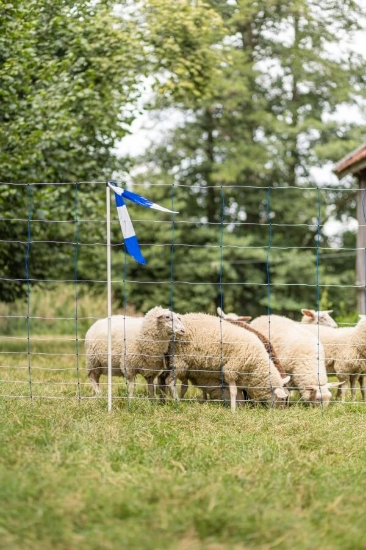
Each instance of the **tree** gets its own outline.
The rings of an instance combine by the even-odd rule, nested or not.
[[[0,181],[17,183],[26,182],[49,182],[102,181],[126,163],[117,158],[113,149],[117,143],[128,131],[134,99],[138,96],[142,56],[133,21],[112,16],[110,7],[107,2],[76,1],[60,0],[56,2],[15,0],[11,3],[2,3],[0,27]],[[1,224],[2,244],[0,251],[0,261],[5,267],[5,277],[15,280],[0,282],[0,300],[10,301],[24,293],[25,261],[27,246],[21,243],[27,240],[27,224],[11,221],[20,218],[27,219],[33,200],[33,215],[47,222],[51,219],[66,219],[74,209],[75,191],[72,187],[33,187],[34,197],[28,189],[3,184],[0,189],[0,203],[4,219]],[[52,251],[44,244],[34,244],[29,255],[33,278],[46,279],[56,264],[59,278],[73,276],[73,261],[65,262],[65,254],[72,259],[73,251],[62,251],[62,245],[55,246]],[[55,229],[50,223],[38,224],[32,223],[33,240],[54,241]],[[90,197],[91,191],[85,184],[78,187],[82,205],[88,203],[97,214],[104,203],[95,193],[93,202]],[[71,232],[65,226],[58,225],[58,240],[68,240]],[[100,230],[95,232],[95,237],[101,234]]]
[[[179,280],[191,281],[190,290],[214,279],[215,291],[190,297],[190,303],[213,311],[222,298],[219,281],[222,275],[226,306],[234,306],[243,314],[258,314],[269,305],[279,312],[296,316],[301,307],[315,305],[321,297],[316,281],[324,281],[328,264],[319,264],[319,254],[331,244],[321,228],[330,214],[330,194],[318,191],[312,168],[321,166],[334,159],[334,152],[351,148],[363,128],[346,122],[340,126],[332,119],[340,105],[361,104],[364,94],[365,59],[349,51],[331,53],[341,38],[359,28],[361,9],[357,2],[336,3],[328,1],[299,0],[290,3],[241,0],[229,2],[213,0],[208,3],[224,22],[224,32],[211,47],[225,56],[209,93],[193,102],[180,97],[168,99],[164,106],[174,107],[183,113],[184,121],[173,133],[165,135],[163,143],[151,148],[141,161],[145,170],[139,181],[188,185],[190,189],[181,200],[180,214],[185,223],[177,233],[186,246],[179,269]],[[197,258],[193,248],[201,229],[206,243],[219,244],[223,218],[225,220],[223,238],[232,247],[223,250],[221,270],[215,270],[212,250],[202,245]],[[179,293],[179,283],[174,290],[176,309],[186,306],[187,299]],[[158,280],[169,280],[169,263],[166,257],[165,269],[160,265]],[[161,111],[164,105],[159,99],[155,108]],[[339,213],[354,207],[348,202]],[[330,287],[330,301],[337,296]],[[163,237],[156,234],[156,243]],[[222,194],[226,204],[222,208]],[[192,272],[196,278],[188,279]]]

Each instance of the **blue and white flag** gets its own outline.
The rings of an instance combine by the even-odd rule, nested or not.
[[[142,255],[133,226],[124,201],[123,197],[141,206],[170,213],[179,213],[161,206],[139,195],[123,189],[119,188],[114,181],[108,181],[108,186],[114,191],[117,210],[122,232],[124,239],[124,243],[127,253],[133,257],[136,261],[142,264],[146,264],[146,261]]]

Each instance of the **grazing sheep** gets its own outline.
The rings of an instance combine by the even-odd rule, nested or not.
[[[229,386],[231,405],[232,411],[236,407],[237,388],[246,390],[250,398],[258,401],[283,403],[287,400],[288,392],[283,386],[288,382],[289,377],[282,379],[280,374],[269,357],[263,345],[256,335],[217,317],[200,313],[190,313],[182,316],[182,321],[186,330],[185,339],[179,338],[174,342],[174,353],[170,362],[172,373],[168,378],[173,394],[177,398],[176,391],[171,379],[175,377],[181,380],[184,386],[190,380],[194,385],[211,390],[225,383]]]
[[[163,358],[168,349],[172,334],[184,334],[184,328],[178,315],[168,310],[157,306],[146,313],[144,317],[136,318],[121,316],[112,316],[112,375],[125,375],[128,380],[130,396],[133,396],[135,375],[139,373],[145,377],[148,383],[149,398],[154,396],[154,379],[164,367]],[[99,380],[101,374],[107,374],[108,356],[107,352],[108,342],[108,319],[102,319],[93,324],[86,334],[85,341],[87,364],[87,372],[96,393],[100,393]]]
[[[337,395],[341,396],[342,401],[345,400],[347,391],[350,383],[351,389],[351,396],[354,400],[356,389],[356,384],[359,379],[361,391],[363,401],[366,402],[366,391],[364,378],[366,374],[366,319],[363,315],[355,327],[341,327],[336,329],[322,326],[307,325],[307,328],[314,334],[316,338],[319,337],[325,351],[325,355],[326,367],[328,374],[335,374],[342,384]]]
[[[328,383],[327,377],[323,347],[316,337],[298,323],[282,316],[272,315],[270,316],[261,316],[253,320],[251,325],[273,343],[275,349],[287,373],[291,375],[291,385],[294,389],[298,389],[303,400],[315,404],[321,402],[327,406],[332,395],[328,388],[338,386],[340,383]],[[313,327],[318,330],[318,325]]]
[[[307,309],[302,309],[301,311],[303,315],[302,320],[301,318],[301,323],[312,324],[317,324],[331,327],[335,328],[339,325],[335,322],[330,315],[334,310],[322,310],[318,311]]]
[[[96,321],[88,330],[85,336],[86,364],[87,373],[93,388],[96,394],[100,394],[99,378],[103,374],[107,375],[108,371],[108,318],[104,318]],[[129,317],[122,315],[113,315],[111,318],[112,360],[112,376],[123,376],[120,366],[120,358],[124,348],[124,340],[129,340],[134,339],[141,329],[144,317]]]
[[[244,329],[253,333],[257,336],[264,346],[270,358],[273,362],[275,366],[280,373],[283,379],[287,377],[286,372],[271,343],[264,335],[255,329],[245,321],[245,322],[239,320],[247,317],[245,317],[241,318],[238,318],[238,321],[228,317],[227,321],[238,326],[240,326]],[[251,317],[247,318],[251,320]]]

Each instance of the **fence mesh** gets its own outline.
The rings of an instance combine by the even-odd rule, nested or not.
[[[297,321],[304,306],[319,311],[325,295],[333,292],[337,300],[344,293],[347,298],[364,289],[366,282],[347,279],[342,272],[327,276],[327,261],[340,266],[346,261],[356,262],[357,247],[342,243],[342,234],[351,224],[347,218],[342,229],[331,230],[330,246],[322,243],[325,212],[335,195],[343,195],[349,201],[356,201],[357,193],[354,189],[315,188],[258,188],[256,202],[250,206],[257,215],[254,219],[249,208],[243,216],[227,215],[237,207],[231,199],[232,187],[216,187],[219,199],[215,206],[218,212],[214,221],[208,219],[205,213],[192,217],[185,206],[180,214],[171,217],[159,212],[144,214],[135,206],[130,212],[137,237],[142,234],[141,249],[148,259],[148,266],[139,266],[124,253],[118,218],[112,203],[112,313],[141,318],[154,303],[181,314],[199,309],[214,316],[218,307],[225,311],[227,302],[241,316],[255,314],[270,315],[284,313],[280,300],[299,300]],[[0,394],[3,398],[92,400],[96,396],[86,372],[85,333],[96,321],[107,316],[106,289],[106,252],[105,182],[76,182],[71,184],[57,183],[2,184],[2,193],[14,207],[2,212],[0,248],[2,261],[0,319],[1,332],[0,371]],[[213,401],[230,402],[228,358],[233,379],[238,381],[238,401],[271,401],[267,394],[263,397],[257,374],[241,364],[250,351],[236,347],[237,328],[232,341],[224,320],[217,322],[217,334],[207,329],[205,340],[188,349],[181,344],[187,337],[176,335],[168,344],[162,364],[172,369],[161,376],[157,399],[169,398],[167,387],[181,386],[181,360],[190,364],[189,387],[182,399],[195,399],[207,395]],[[130,362],[126,347],[133,334],[125,323],[123,331],[124,359],[114,359],[113,400],[147,399],[148,395],[145,369],[146,362],[153,362],[153,338],[138,362],[140,369],[134,385],[128,384],[123,375]],[[349,358],[343,352],[342,367],[328,368],[328,381],[346,380],[356,392],[354,402],[364,400],[363,374],[364,350],[349,337]],[[160,186],[173,211],[193,201],[199,205],[202,194],[207,194],[208,187]],[[318,341],[313,363],[319,388],[323,385],[320,344],[322,328],[318,328]],[[301,357],[280,347],[275,352],[285,367],[293,359],[301,364]],[[271,378],[272,364],[267,350],[267,369],[264,377],[272,395],[276,383]],[[304,228],[313,232],[314,241],[301,243],[296,233]],[[301,208],[302,200],[313,204],[311,219],[307,219]],[[107,378],[104,371],[100,379],[101,398],[105,399]],[[249,186],[236,186],[243,197],[255,188]],[[266,335],[271,344],[276,338],[270,323]],[[256,241],[249,238],[255,226],[264,230],[256,233]],[[291,399],[304,401],[304,393],[299,392]],[[331,348],[344,350],[344,339]],[[297,212],[292,217],[287,214],[288,204]],[[297,389],[292,372],[289,386]],[[300,289],[299,299],[291,289]],[[357,315],[347,330],[353,330]],[[156,390],[158,372],[155,368],[154,373]],[[147,196],[154,185],[144,190]],[[198,319],[197,330],[203,329]]]

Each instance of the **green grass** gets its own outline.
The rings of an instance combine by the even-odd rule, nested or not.
[[[88,402],[37,400],[32,406],[29,401],[12,399],[1,401],[0,495],[1,507],[0,523],[1,547],[9,549],[162,549],[225,549],[248,548],[273,549],[364,549],[364,519],[366,414],[362,405],[334,405],[325,412],[299,406],[284,410],[268,410],[260,408],[242,408],[235,413],[217,404],[182,403],[178,408],[172,403],[163,405],[142,400],[133,402],[128,411],[125,402],[116,402],[113,413],[107,413],[105,400],[92,400]]]
[[[326,411],[296,404],[283,411],[245,405],[233,413],[223,404],[190,402],[164,404],[147,400],[145,384],[138,387],[136,400],[126,401],[124,379],[113,378],[113,412],[108,414],[105,385],[103,398],[95,399],[84,372],[83,342],[75,343],[75,332],[31,332],[28,356],[27,333],[18,329],[3,332],[0,351],[0,547],[9,550],[161,550],[239,550],[246,549],[315,550],[360,550],[365,548],[364,508],[366,449],[366,406],[358,403],[332,403]],[[189,395],[194,398],[199,393],[191,389]]]

